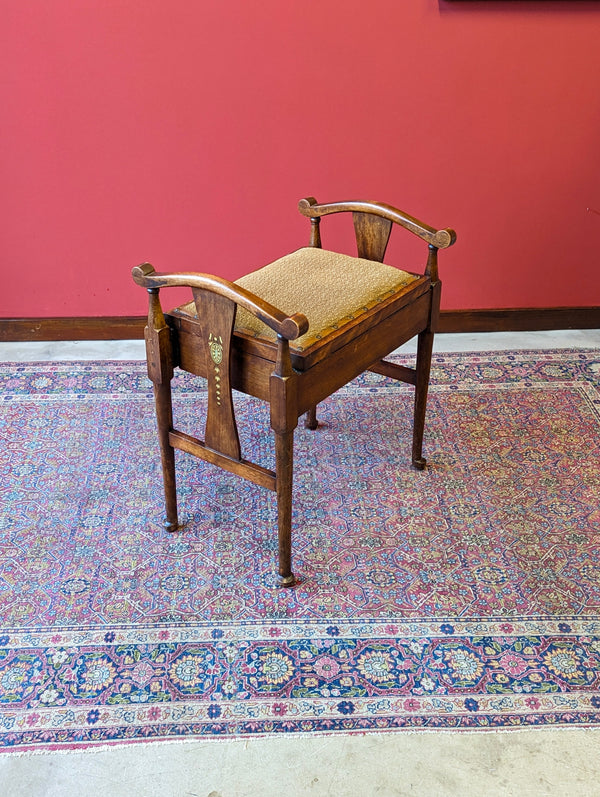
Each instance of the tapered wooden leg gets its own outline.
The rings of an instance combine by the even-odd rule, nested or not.
[[[295,579],[291,565],[291,547],[292,490],[293,472],[293,431],[282,433],[275,433],[276,477],[276,491],[278,511],[278,544],[279,556],[278,585],[282,587],[292,587],[295,583]]]
[[[176,483],[174,449],[169,442],[169,433],[173,427],[172,404],[170,382],[163,384],[154,384],[154,391],[159,442],[163,476],[166,511],[166,516],[164,520],[164,526],[170,532],[176,531],[179,527],[177,507]]]
[[[314,430],[318,428],[318,423],[316,411],[316,405],[309,409],[305,417],[305,428],[309,429]]]
[[[414,411],[412,460],[413,466],[421,471],[426,465],[426,460],[422,455],[422,450],[428,390],[434,334],[428,329],[418,335],[415,396]]]

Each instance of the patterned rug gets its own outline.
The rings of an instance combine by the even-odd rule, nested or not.
[[[277,733],[367,732],[400,729],[479,729],[600,724],[600,351],[564,351],[444,355],[434,357],[425,449],[430,467],[421,473],[410,468],[411,389],[373,374],[365,375],[320,406],[318,431],[297,430],[294,526],[296,589],[274,590],[269,580],[276,563],[275,504],[272,494],[182,454],[177,461],[184,531],[170,536],[161,528],[162,492],[150,386],[142,362],[7,364],[0,366],[0,737],[3,750],[62,748],[148,739],[230,737]],[[273,465],[267,414],[259,401],[237,397],[244,454]],[[199,432],[205,393],[202,381],[181,376],[175,381],[178,427]]]

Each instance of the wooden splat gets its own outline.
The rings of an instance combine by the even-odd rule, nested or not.
[[[353,212],[353,220],[356,237],[358,253],[359,257],[375,261],[382,262],[385,254],[392,227],[392,221],[388,219],[372,214],[360,212]]]
[[[207,358],[208,404],[206,421],[205,442],[208,447],[229,457],[239,460],[241,456],[239,437],[235,417],[230,380],[230,359],[231,341],[236,309],[235,303],[227,298],[204,290],[194,289],[193,291],[198,317],[202,330],[201,344],[207,348]]]

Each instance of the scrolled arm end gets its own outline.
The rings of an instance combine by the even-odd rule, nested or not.
[[[437,230],[430,243],[439,249],[447,248],[455,243],[457,238],[456,232],[452,229],[446,228],[447,229]]]
[[[305,334],[308,331],[309,325],[308,319],[301,313],[296,313],[282,320],[280,327],[279,334],[287,340],[294,340]]]
[[[314,215],[311,211],[312,207],[318,204],[316,199],[313,197],[302,198],[298,203],[298,210],[302,215],[310,217]]]
[[[147,278],[156,274],[154,267],[149,263],[143,263],[134,267],[131,272],[134,282],[143,287],[149,287],[149,282]]]

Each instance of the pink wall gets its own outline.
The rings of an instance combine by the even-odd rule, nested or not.
[[[600,217],[586,208],[600,209],[600,3],[553,0],[526,2],[462,0],[259,0],[25,0],[2,3],[0,94],[1,263],[0,317],[144,314],[146,297],[130,280],[130,266],[148,259],[160,270],[179,268],[211,271],[232,278],[307,242],[307,222],[294,210],[298,198],[312,194],[323,201],[345,198],[374,198],[390,202],[435,225],[456,227],[460,242],[441,259],[445,309],[600,305]],[[389,253],[408,266],[396,239]]]

